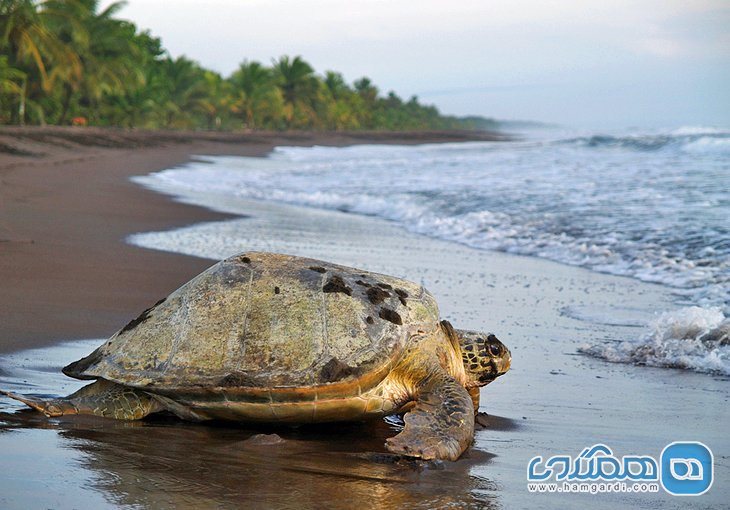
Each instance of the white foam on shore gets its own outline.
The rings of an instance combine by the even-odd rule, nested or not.
[[[718,308],[685,307],[676,311],[663,313],[651,323],[649,332],[635,341],[628,341],[617,343],[601,343],[585,345],[579,348],[580,352],[604,359],[608,361],[653,366],[689,369],[701,372],[730,375],[730,319]]]

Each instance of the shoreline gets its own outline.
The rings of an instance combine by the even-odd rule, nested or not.
[[[201,155],[265,156],[278,145],[348,145],[373,143],[414,144],[444,142],[505,140],[505,135],[486,132],[374,132],[328,133],[304,132],[278,133],[239,133],[152,131],[93,128],[39,127],[0,127],[0,282],[0,353],[50,345],[62,340],[109,336],[137,313],[209,266],[209,261],[195,257],[144,249],[129,244],[124,240],[133,233],[177,228],[197,223],[237,217],[186,204],[132,182],[129,178],[181,165]]]

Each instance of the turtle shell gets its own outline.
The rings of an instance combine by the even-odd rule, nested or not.
[[[66,375],[82,379],[101,378],[129,386],[170,393],[179,390],[222,388],[300,388],[347,382],[354,393],[375,386],[388,374],[416,330],[432,328],[440,319],[435,299],[422,286],[405,280],[310,259],[279,254],[252,252],[231,257],[216,264],[190,281],[130,322],[90,355],[64,368]]]

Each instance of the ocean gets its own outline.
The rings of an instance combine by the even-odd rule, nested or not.
[[[363,145],[344,147],[277,147],[268,158],[202,157],[184,166],[137,178],[137,182],[154,189],[180,195],[192,193],[207,197],[203,202],[214,209],[222,200],[251,199],[339,211],[388,219],[408,231],[468,245],[474,248],[531,256],[671,287],[677,308],[659,311],[633,341],[605,341],[583,345],[579,351],[611,361],[680,368],[730,375],[730,146],[730,131],[714,128],[684,127],[672,130],[605,132],[579,132],[557,129],[520,133],[515,141],[438,144],[415,146]],[[170,243],[170,233],[141,233],[130,237],[130,242],[141,246],[191,253],[180,242],[180,234]],[[225,237],[208,238],[194,254],[216,258],[228,255]]]

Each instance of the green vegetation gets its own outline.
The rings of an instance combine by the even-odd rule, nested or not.
[[[118,2],[99,12],[98,0],[0,0],[0,124],[84,124],[104,126],[187,129],[267,129],[360,130],[481,129],[497,127],[495,122],[479,117],[459,118],[441,115],[435,107],[420,104],[415,96],[405,102],[392,91],[382,98],[377,87],[367,78],[362,78],[349,85],[340,73],[328,71],[321,77],[303,58],[283,56],[268,66],[246,60],[227,78],[184,57],[172,58],[156,38],[127,21],[114,17],[124,3]]]

